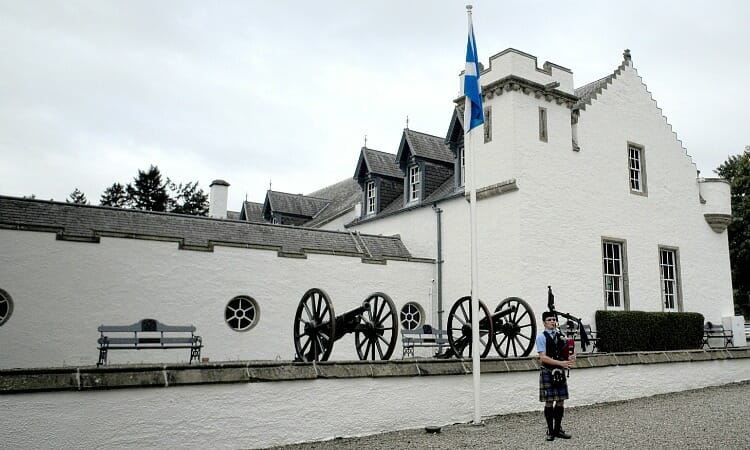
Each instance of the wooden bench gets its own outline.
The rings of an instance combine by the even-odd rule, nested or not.
[[[704,347],[713,348],[726,348],[731,345],[734,346],[733,339],[733,334],[732,330],[726,329],[721,325],[715,325],[707,321],[704,327],[703,344]],[[723,344],[719,347],[715,347],[711,345],[711,339],[720,339]]]
[[[194,334],[197,329],[193,326],[174,326],[166,325],[154,319],[144,319],[131,325],[117,326],[102,325],[97,328],[101,335],[98,341],[99,359],[96,367],[107,363],[108,350],[135,350],[158,349],[172,349],[183,348],[190,349],[190,364],[194,360],[199,361],[202,345],[202,338]]]
[[[446,330],[437,330],[432,328],[428,323],[415,329],[407,329],[401,330],[403,350],[402,359],[409,355],[414,357],[414,349],[418,347],[427,348],[434,348],[449,347],[448,334]]]

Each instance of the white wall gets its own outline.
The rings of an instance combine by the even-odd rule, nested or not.
[[[278,257],[276,252],[216,246],[213,252],[179,251],[176,243],[102,237],[100,244],[57,241],[52,233],[0,230],[0,286],[13,297],[14,311],[9,321],[0,327],[0,368],[95,364],[98,357],[97,344],[99,324],[122,325],[134,323],[143,318],[153,318],[170,325],[194,324],[204,343],[203,356],[213,360],[233,360],[294,359],[293,320],[299,300],[308,289],[316,287],[328,292],[337,315],[353,309],[372,293],[378,291],[388,294],[399,308],[408,301],[425,297],[431,286],[434,268],[432,263],[388,260],[386,265],[363,263],[356,257],[308,254],[306,259]],[[259,303],[260,319],[257,326],[246,332],[236,332],[227,326],[223,317],[226,304],[236,295],[249,295]],[[189,350],[162,351],[112,351],[109,356],[110,363],[138,362],[185,361],[189,359]],[[332,359],[357,359],[353,334],[335,343]]]
[[[202,385],[181,387],[5,395],[0,397],[0,406],[5,418],[0,438],[6,448],[254,448],[343,437],[367,435],[381,432],[472,421],[474,409],[472,375],[441,376],[326,379],[279,382]],[[750,379],[750,359],[736,359],[682,363],[615,366],[573,370],[569,382],[571,397],[565,405],[571,407],[627,399],[746,380]],[[539,423],[542,428],[541,404],[538,400],[538,371],[481,374],[481,412],[483,417],[527,411],[540,411]]]

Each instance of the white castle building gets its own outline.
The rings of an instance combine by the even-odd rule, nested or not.
[[[326,291],[338,315],[356,307],[372,292],[382,292],[394,300],[404,327],[445,325],[447,309],[459,298],[470,294],[469,204],[465,184],[462,96],[440,137],[406,129],[393,154],[363,147],[353,177],[305,196],[269,191],[263,204],[245,202],[237,214],[227,210],[227,182],[218,179],[211,186],[211,219],[0,196],[0,368],[92,364],[97,361],[98,325],[131,324],[145,317],[173,325],[194,324],[204,343],[203,356],[212,360],[293,359],[292,325],[299,300],[311,287]],[[546,307],[547,286],[552,284],[559,308],[593,325],[596,310],[684,311],[702,313],[708,322],[734,324],[727,227],[731,214],[729,184],[722,179],[702,178],[635,69],[629,51],[613,73],[575,89],[571,70],[548,62],[539,67],[535,57],[510,48],[491,57],[481,77],[485,111],[484,135],[475,137],[479,274],[479,297],[491,308],[507,297],[522,297],[539,316]],[[116,362],[187,360],[187,352],[126,352],[110,356]],[[331,359],[356,359],[351,335],[336,343]]]

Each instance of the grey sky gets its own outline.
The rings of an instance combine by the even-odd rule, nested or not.
[[[411,129],[441,136],[445,135],[458,89],[458,75],[464,65],[466,38],[465,1],[142,1],[0,1],[0,194],[63,200],[78,186],[94,205],[112,182],[129,183],[139,170],[154,164],[176,182],[198,181],[205,190],[214,178],[230,182],[229,209],[239,210],[242,200],[262,201],[270,179],[275,190],[305,194],[353,175],[365,134],[369,147],[395,154],[407,114]],[[512,47],[573,70],[576,87],[612,73],[622,60],[622,49],[631,48],[634,65],[703,175],[708,176],[728,155],[741,153],[750,140],[750,60],[750,1],[530,1],[518,2],[474,0],[474,25],[480,59],[485,65],[492,54]]]

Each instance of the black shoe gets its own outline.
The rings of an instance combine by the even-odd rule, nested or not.
[[[547,431],[546,437],[546,441],[554,441],[555,437],[555,435],[548,432]]]
[[[560,430],[556,432],[555,436],[559,438],[566,439],[571,439],[572,436],[564,431],[565,430],[560,429]]]

